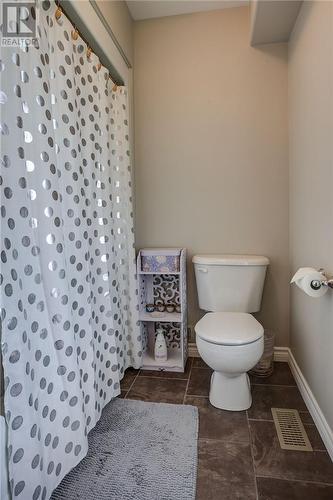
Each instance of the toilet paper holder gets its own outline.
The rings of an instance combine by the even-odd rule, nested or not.
[[[313,290],[319,290],[322,286],[324,287],[328,287],[332,289],[333,289],[333,278],[329,279],[325,278],[327,279],[321,280],[313,280],[310,285]],[[321,273],[325,276],[325,272],[323,268],[322,268],[317,271]]]

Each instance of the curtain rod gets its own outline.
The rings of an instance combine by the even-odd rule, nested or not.
[[[132,69],[132,66],[123,49],[116,36],[112,30],[111,27],[107,21],[96,1],[97,0],[89,0],[89,2],[92,7],[96,13],[109,35],[112,40],[116,46],[128,69]]]
[[[77,28],[67,13],[64,9],[64,1],[63,3],[59,0],[54,0],[57,7],[55,15],[57,22],[63,14],[68,20],[71,24],[73,28],[71,31],[71,36],[74,41],[76,41],[80,35],[80,37],[85,44],[87,45],[87,49],[86,53],[88,60],[93,52],[99,60],[98,65],[98,70],[100,70],[102,66],[99,56],[94,52],[90,46],[89,42],[87,40]],[[121,86],[123,83],[119,83],[119,79],[111,74],[110,70],[105,66],[105,67],[109,72],[109,77],[114,84],[113,87],[113,91],[116,91],[118,87],[118,82]]]

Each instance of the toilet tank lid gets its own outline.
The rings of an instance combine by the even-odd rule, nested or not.
[[[192,261],[195,264],[211,265],[238,266],[266,266],[269,264],[269,260],[266,256],[250,255],[244,255],[222,254],[218,255],[214,254],[208,254],[204,255],[197,255],[193,256]]]

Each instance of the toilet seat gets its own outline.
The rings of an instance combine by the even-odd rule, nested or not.
[[[213,344],[231,346],[236,346],[249,344],[257,341],[263,337],[264,331],[263,327],[251,314],[239,312],[211,312],[213,313],[208,313],[195,325],[195,330],[198,337],[205,341]]]

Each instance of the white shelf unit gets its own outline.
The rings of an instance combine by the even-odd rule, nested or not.
[[[175,272],[146,272],[142,271],[141,257],[141,251],[139,251],[137,259],[137,269],[139,285],[139,315],[144,352],[142,369],[147,370],[184,372],[188,354],[187,331],[187,302],[186,279],[186,249],[181,249],[179,271]],[[159,328],[164,329],[168,348],[168,360],[164,363],[156,362],[154,356],[154,348],[156,329]],[[159,302],[177,304],[181,306],[181,312],[171,312],[173,313],[155,311],[151,313],[146,312],[146,304],[157,303]]]

